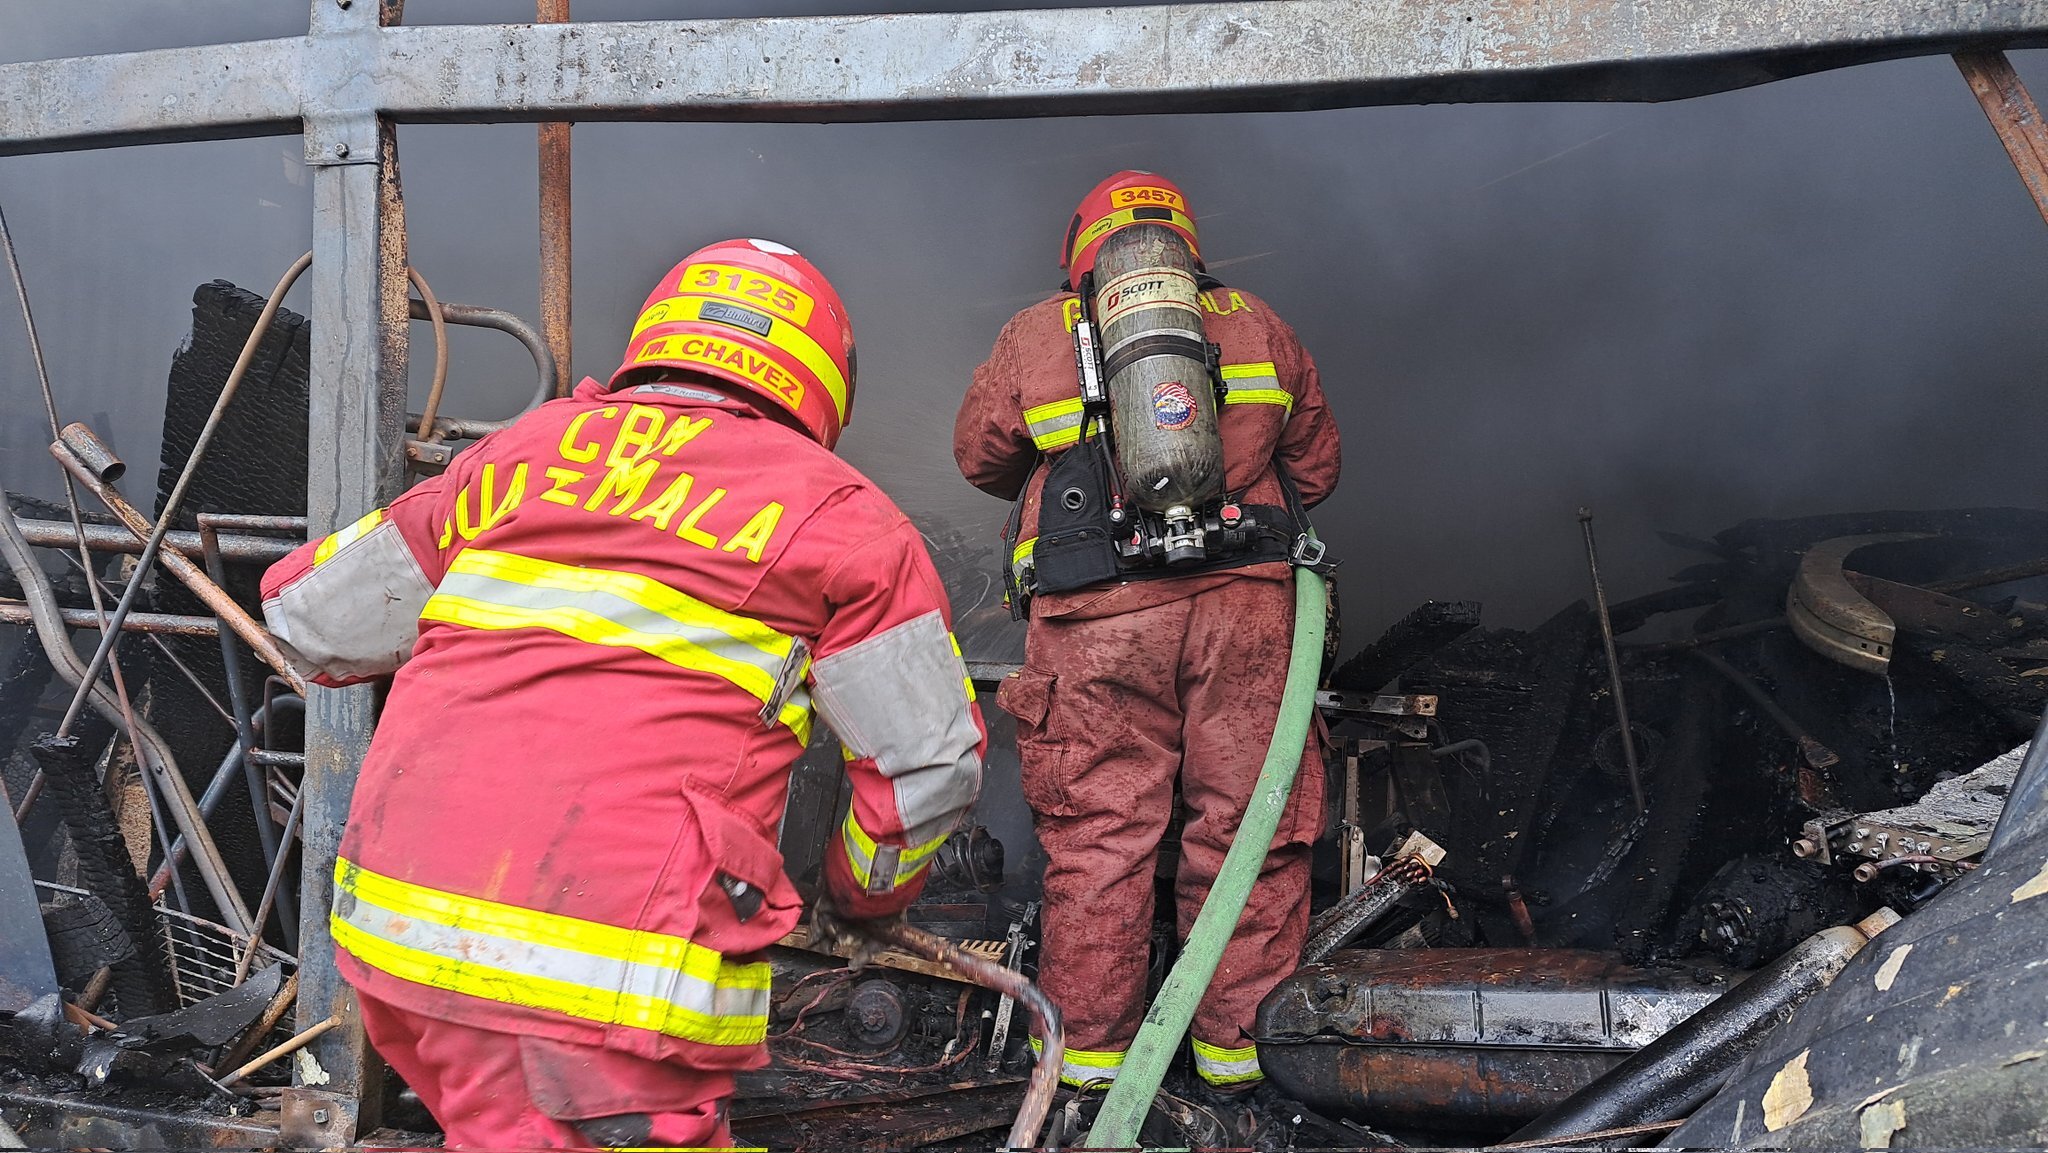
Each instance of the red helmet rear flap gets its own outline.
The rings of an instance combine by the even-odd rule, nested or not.
[[[1138,224],[1158,224],[1174,230],[1184,238],[1199,262],[1200,254],[1194,223],[1184,194],[1172,181],[1152,173],[1125,169],[1102,181],[1084,197],[1074,213],[1061,250],[1061,267],[1069,273],[1069,283],[1078,289],[1082,277],[1091,270],[1102,241],[1115,231]]]
[[[843,302],[826,278],[796,251],[775,242],[757,239],[736,239],[705,246],[676,265],[651,292],[635,325],[622,364],[610,381],[616,388],[630,372],[660,366],[704,373],[757,393],[790,413],[820,443],[831,449],[850,417],[854,388],[854,338]]]

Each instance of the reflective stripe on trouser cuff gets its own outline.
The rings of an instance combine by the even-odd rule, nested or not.
[[[1084,416],[1084,406],[1081,398],[1075,397],[1025,409],[1023,415],[1030,435],[1036,447],[1042,451],[1078,442]]]
[[[1255,1045],[1232,1049],[1210,1045],[1198,1039],[1191,1039],[1195,1068],[1202,1079],[1212,1085],[1238,1084],[1263,1079]]]
[[[336,943],[364,964],[409,982],[498,1002],[544,1010],[603,1024],[640,1028],[701,1044],[750,1047],[765,1039],[770,980],[768,964],[729,962],[718,952],[674,935],[640,931],[468,897],[389,878],[338,858],[335,871],[336,899],[330,924]]]
[[[914,879],[930,862],[933,856],[945,842],[950,832],[917,846],[878,845],[860,826],[850,809],[843,823],[841,839],[854,880],[866,892],[872,894],[888,893]],[[879,857],[882,865],[875,867]]]
[[[1092,1083],[1111,1082],[1119,1075],[1128,1050],[1106,1051],[1092,1051],[1067,1048],[1064,1053],[1060,1080],[1068,1085],[1079,1087]],[[1037,1036],[1030,1036],[1027,1041],[1035,1054],[1042,1053],[1042,1042]]]
[[[676,666],[720,677],[774,708],[777,719],[807,743],[811,725],[810,697],[800,687],[808,654],[798,641],[755,620],[725,611],[639,573],[574,566],[492,550],[468,549],[458,555],[421,613],[421,619],[485,630],[540,628],[592,644],[636,649]]]

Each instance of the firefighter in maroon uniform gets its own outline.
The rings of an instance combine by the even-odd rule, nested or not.
[[[1026,664],[1003,683],[999,703],[1018,719],[1023,788],[1047,856],[1041,984],[1066,1015],[1066,1080],[1072,1085],[1114,1080],[1143,1014],[1157,847],[1173,813],[1176,783],[1183,817],[1175,905],[1181,934],[1190,928],[1244,813],[1278,714],[1288,662],[1294,604],[1288,547],[1212,551],[1201,564],[1118,561],[1114,573],[1073,563],[1090,532],[1070,514],[1092,502],[1087,472],[1061,469],[1102,435],[1077,380],[1075,326],[1093,319],[1105,378],[1139,357],[1193,351],[1201,334],[1209,342],[1222,475],[1211,528],[1258,506],[1306,545],[1300,510],[1328,494],[1339,476],[1338,436],[1309,354],[1264,301],[1202,273],[1195,229],[1180,189],[1158,175],[1124,171],[1098,185],[1077,209],[1062,250],[1063,292],[1014,316],[975,376],[957,418],[953,451],[966,479],[990,494],[1021,502],[1009,532],[1014,596],[1030,597]],[[1322,770],[1312,741],[1264,870],[1191,1027],[1194,1068],[1215,1091],[1236,1095],[1261,1079],[1251,1031],[1257,1003],[1296,963],[1308,916],[1309,849],[1322,824]],[[1193,427],[1209,383],[1175,369],[1138,394],[1142,431],[1117,407],[1114,431],[1122,440]],[[1163,480],[1138,485],[1124,445],[1122,472],[1109,468],[1112,526],[1130,536],[1136,502]],[[1132,272],[1097,269],[1106,247],[1142,233],[1162,257]],[[1168,319],[1160,332],[1121,333],[1119,318],[1156,305]]]
[[[827,861],[827,892],[843,917],[897,915],[915,898],[933,854],[977,795],[984,738],[941,586],[916,529],[872,483],[832,453],[853,399],[854,338],[839,296],[805,259],[776,243],[736,239],[691,254],[655,287],[610,382],[590,380],[460,454],[446,473],[278,563],[263,582],[266,619],[306,670],[328,685],[396,674],[358,784],[337,867],[332,932],[372,1041],[445,1126],[450,1144],[507,1148],[729,1144],[722,1111],[736,1071],[764,1064],[770,974],[756,954],[796,925],[801,907],[775,845],[790,770],[819,715],[843,743],[854,800]]]

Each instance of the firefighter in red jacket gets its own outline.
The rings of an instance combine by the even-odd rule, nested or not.
[[[1049,473],[1086,442],[1073,331],[1084,310],[1077,294],[1107,240],[1127,229],[1150,228],[1178,235],[1196,272],[1184,279],[1208,342],[1218,346],[1223,492],[1244,507],[1288,505],[1282,473],[1297,489],[1296,510],[1328,495],[1339,475],[1338,437],[1309,354],[1263,300],[1201,274],[1195,228],[1180,189],[1155,174],[1123,171],[1094,188],[1075,213],[1061,255],[1069,280],[1060,294],[1023,310],[1004,327],[957,414],[953,452],[966,478],[985,492],[1021,503],[1013,523],[1013,579],[1030,600],[1025,667],[1004,681],[999,703],[1017,718],[1023,789],[1047,855],[1041,985],[1066,1015],[1066,1082],[1077,1085],[1114,1080],[1143,1014],[1157,851],[1178,799],[1183,820],[1175,888],[1179,932],[1188,932],[1244,813],[1278,714],[1290,649],[1294,600],[1290,565],[1269,550],[1218,563],[1193,576],[1171,567],[1063,590],[1044,587],[1049,561],[1039,537]],[[1310,847],[1321,829],[1323,773],[1311,741],[1271,853],[1192,1025],[1193,1066],[1209,1087],[1234,1095],[1261,1079],[1251,1031],[1258,1001],[1295,965],[1306,928]],[[1172,381],[1153,391],[1162,428],[1187,424],[1189,393]],[[1145,301],[1150,280],[1140,277],[1115,299]],[[1118,361],[1116,342],[1100,332],[1106,377]],[[1062,499],[1081,499],[1061,482]]]
[[[895,916],[915,898],[933,854],[978,793],[984,736],[940,584],[918,532],[879,489],[832,453],[853,399],[854,340],[841,300],[796,252],[765,240],[730,240],[692,253],[655,287],[610,382],[590,380],[459,454],[447,472],[275,565],[263,582],[266,619],[304,668],[328,685],[396,674],[359,780],[337,864],[332,933],[372,1042],[445,1126],[451,1146],[726,1145],[723,1109],[737,1071],[764,1065],[770,972],[757,954],[799,922],[800,903],[776,849],[789,772],[820,716],[843,744],[854,799],[826,863],[827,895],[845,918]]]

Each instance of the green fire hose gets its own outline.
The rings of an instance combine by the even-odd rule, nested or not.
[[[1326,625],[1326,585],[1322,576],[1309,568],[1297,568],[1295,621],[1290,662],[1279,718],[1250,802],[1215,881],[1176,962],[1146,1016],[1084,1144],[1092,1148],[1129,1148],[1136,1144],[1142,1122],[1230,940],[1267,855],[1296,778],[1312,720]]]

